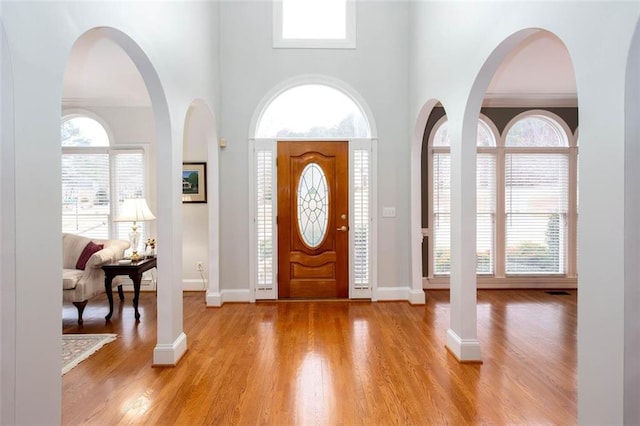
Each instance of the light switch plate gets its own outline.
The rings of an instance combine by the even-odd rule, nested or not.
[[[382,214],[383,217],[396,217],[396,208],[394,207],[383,207]]]

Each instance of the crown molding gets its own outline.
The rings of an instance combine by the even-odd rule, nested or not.
[[[68,97],[62,97],[62,103],[63,107],[68,108],[97,107],[151,107],[150,101],[146,100],[134,99],[130,97],[102,97],[90,98]]]
[[[487,93],[484,98],[482,106],[485,107],[578,107],[578,101],[575,93],[541,93],[537,94],[531,93],[523,93],[493,94]]]

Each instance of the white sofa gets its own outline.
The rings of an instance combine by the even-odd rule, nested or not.
[[[71,302],[78,308],[78,324],[83,324],[82,314],[89,298],[105,291],[105,276],[102,269],[102,265],[114,262],[124,257],[124,251],[130,247],[129,241],[117,240],[107,240],[93,239],[73,234],[63,233],[63,302]],[[78,260],[89,242],[105,246],[89,256],[84,269],[77,269]],[[113,287],[121,286],[123,277],[114,277],[113,282]]]

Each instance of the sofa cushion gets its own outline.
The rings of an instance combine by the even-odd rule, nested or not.
[[[82,252],[77,261],[76,265],[76,269],[84,270],[87,262],[92,255],[98,251],[104,248],[104,244],[95,244],[94,242],[90,241],[85,247]]]
[[[75,269],[63,269],[63,290],[67,290],[74,289],[83,273],[83,271]]]

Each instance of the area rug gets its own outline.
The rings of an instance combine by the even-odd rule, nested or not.
[[[68,372],[82,361],[88,358],[106,344],[115,341],[117,334],[63,334],[61,347],[62,363],[62,375]]]

